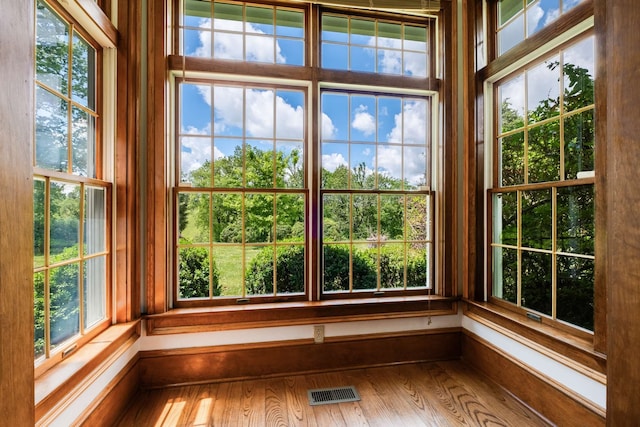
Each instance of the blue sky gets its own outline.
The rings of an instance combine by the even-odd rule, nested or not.
[[[305,93],[301,90],[280,90],[234,86],[191,84],[180,84],[181,95],[181,172],[191,172],[208,160],[230,155],[244,141],[260,147],[274,147],[289,150],[295,148],[302,149],[305,137]],[[426,144],[428,110],[426,102],[397,96],[348,95],[335,92],[325,92],[322,96],[322,112],[321,125],[323,166],[330,171],[341,165],[355,167],[364,162],[369,173],[375,171],[414,183],[423,182],[426,169],[425,148],[405,149],[398,145],[380,148],[380,144]],[[184,52],[188,55],[299,65],[304,63],[304,42],[301,38],[304,34],[300,28],[247,23],[244,33],[230,31],[238,28],[239,21],[214,20],[190,17],[184,24],[194,27],[184,32]],[[358,64],[356,70],[374,71],[376,63],[379,70],[399,74],[403,72],[402,50],[376,49],[376,43],[381,47],[401,47],[401,40],[359,36],[352,39],[362,44],[351,50],[351,62]],[[345,45],[325,45],[323,49],[324,67],[347,69],[349,47]],[[426,69],[426,55],[415,51],[414,57],[405,54],[406,59],[417,61],[420,65],[411,65],[405,59],[404,74]],[[334,39],[346,40],[348,34],[332,33]],[[411,41],[413,47],[422,48],[425,44]]]

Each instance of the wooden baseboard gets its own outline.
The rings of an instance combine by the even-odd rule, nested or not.
[[[114,426],[118,419],[125,411],[137,391],[139,387],[140,380],[138,358],[136,357],[130,361],[117,377],[113,379],[105,389],[96,406],[86,410],[79,419],[82,426]]]
[[[557,425],[582,427],[589,426],[605,426],[605,414],[593,407],[589,407],[586,401],[581,401],[577,395],[571,396],[548,380],[517,363],[501,351],[471,332],[463,331],[461,353],[464,360],[478,370],[486,375],[550,421]]]
[[[448,328],[439,330],[417,331],[393,334],[380,334],[327,339],[324,343],[316,344],[311,340],[284,341],[258,344],[141,352],[139,362],[141,386],[150,388],[221,381],[327,371],[412,362],[459,359],[461,352],[461,328]]]

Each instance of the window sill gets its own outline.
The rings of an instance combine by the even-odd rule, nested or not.
[[[562,363],[569,366],[602,383],[606,383],[606,355],[595,351],[593,345],[593,340],[580,337],[546,324],[541,324],[509,310],[490,303],[464,300],[464,315],[495,329],[504,329],[510,337],[531,347],[532,342],[537,344],[535,350],[540,351],[557,360],[559,355]]]
[[[274,303],[249,305],[174,309],[165,313],[145,316],[147,335],[157,335],[268,327],[311,324],[319,322],[326,323],[426,316],[447,315],[457,314],[458,297],[424,296],[406,297],[373,298],[308,302]]]
[[[62,403],[70,392],[90,376],[92,372],[117,351],[130,339],[137,339],[140,335],[140,320],[128,323],[110,326],[103,332],[61,362],[45,372],[35,379],[35,419],[39,420],[55,407]]]

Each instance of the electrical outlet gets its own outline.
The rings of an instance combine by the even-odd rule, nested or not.
[[[314,342],[317,343],[323,343],[324,341],[324,325],[314,325]]]

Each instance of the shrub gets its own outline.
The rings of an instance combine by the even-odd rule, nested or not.
[[[287,293],[304,293],[305,274],[304,265],[304,246],[300,245],[292,245],[290,246],[279,246],[276,250],[276,267],[277,277],[276,284],[278,294]],[[265,247],[252,259],[248,266],[245,281],[247,292],[254,295],[273,294],[273,278],[274,274],[273,265],[273,249],[270,247]]]
[[[179,298],[204,298],[209,297],[210,273],[209,251],[205,248],[199,247],[189,247],[180,249],[179,258]],[[213,296],[219,296],[221,292],[219,281],[219,273],[214,260],[211,270],[211,284],[213,288]]]

